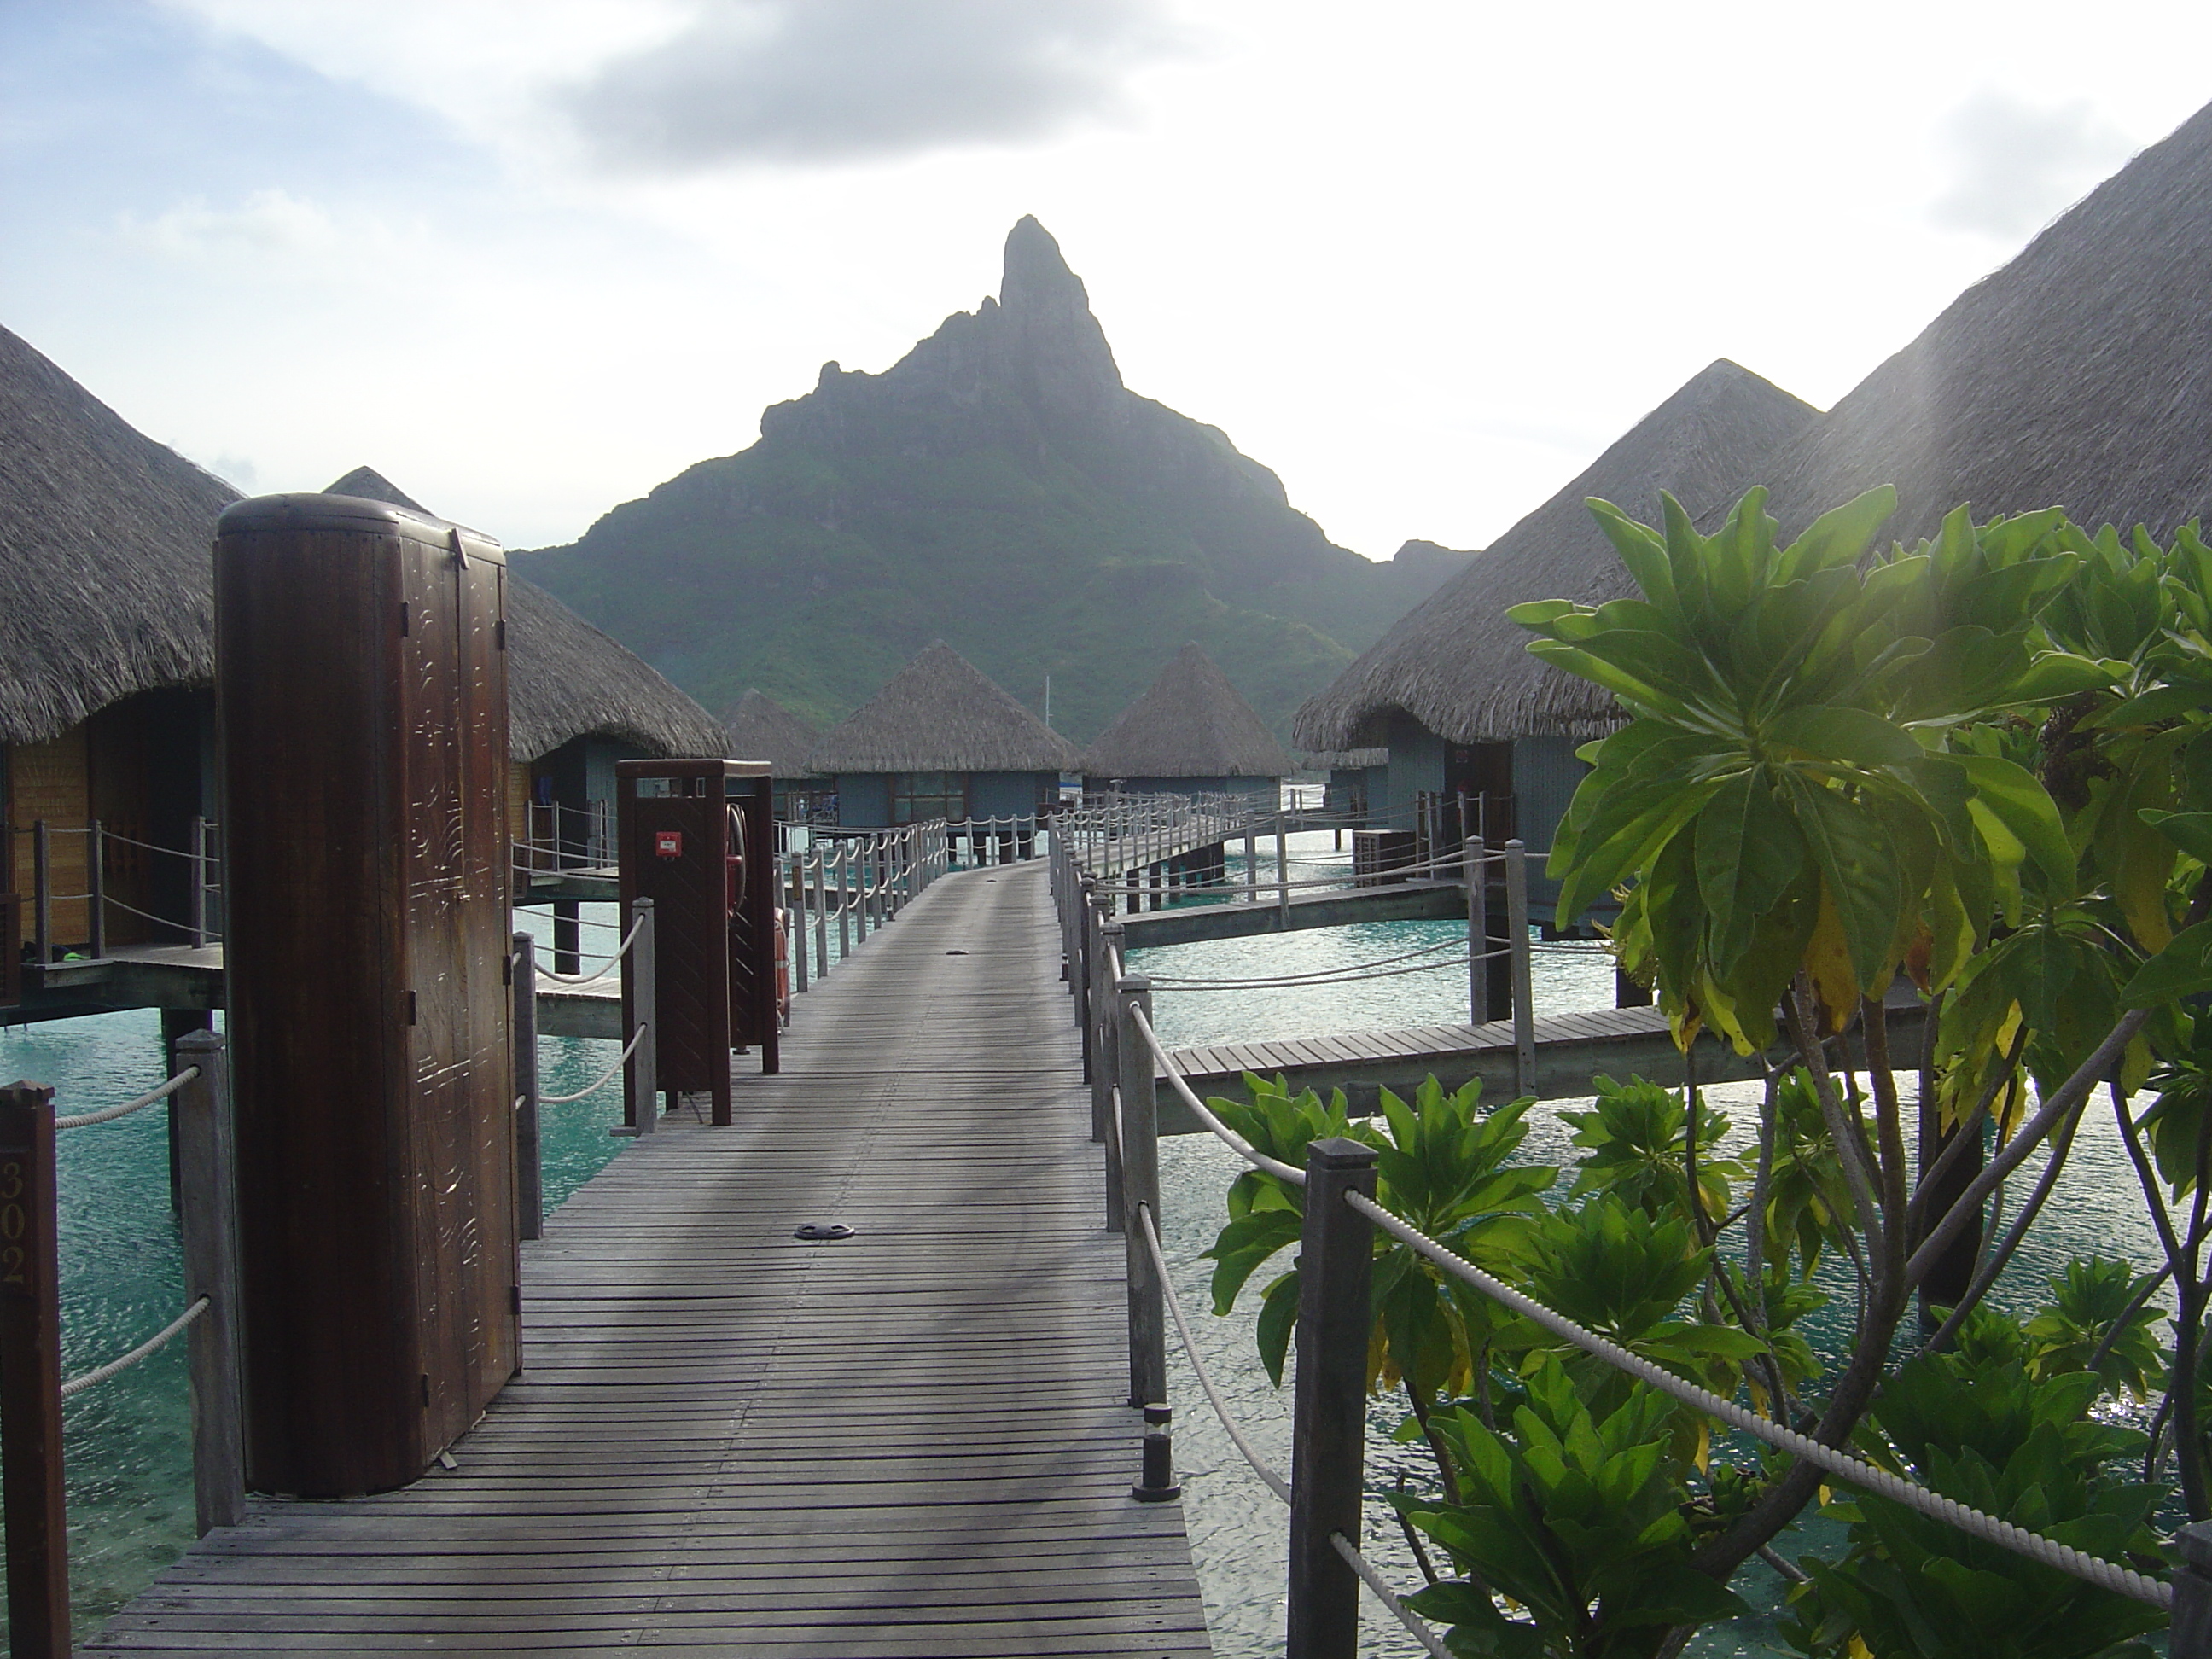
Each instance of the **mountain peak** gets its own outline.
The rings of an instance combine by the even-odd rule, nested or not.
[[[1123,391],[1123,384],[1103,330],[1091,312],[1085,283],[1069,267],[1055,239],[1033,216],[1024,216],[1006,238],[997,313],[978,313],[1005,341],[1004,360],[1042,406],[1061,415],[1103,416]]]

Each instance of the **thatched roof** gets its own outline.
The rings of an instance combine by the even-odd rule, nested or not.
[[[47,741],[103,706],[145,690],[210,683],[213,673],[210,544],[215,520],[237,492],[171,450],[140,434],[19,337],[0,328],[0,744]]]
[[[518,760],[536,760],[579,736],[601,736],[661,755],[713,757],[728,753],[727,735],[707,711],[623,646],[588,623],[548,592],[515,574],[510,563],[507,592],[511,757]],[[429,512],[375,471],[363,465],[333,483],[324,493],[378,501],[419,513]]]
[[[731,757],[769,761],[775,778],[794,779],[810,776],[806,765],[808,754],[820,740],[822,732],[757,690],[749,688],[726,721]]]
[[[1559,598],[1595,605],[1632,592],[1631,580],[1584,504],[1593,495],[1612,501],[1634,514],[1656,519],[1661,489],[1671,490],[1693,515],[1727,502],[1760,478],[1779,447],[1819,418],[1814,408],[1733,362],[1722,359],[1699,373],[1604,452],[1591,466],[1516,524],[1299,709],[1293,726],[1294,742],[1313,750],[1352,749],[1384,742],[1390,714],[1400,709],[1450,741],[1468,743],[1543,733],[1590,736],[1616,720],[1610,694],[1542,664],[1526,652],[1528,633],[1505,619],[1506,609],[1528,600]]]
[[[1280,779],[1292,769],[1291,759],[1255,711],[1196,643],[1188,643],[1175,655],[1152,684],[1085,751],[1081,768],[1088,775],[1127,778],[1204,778],[1241,776]]]
[[[818,775],[915,772],[1057,772],[1075,769],[1081,760],[1076,749],[941,641],[929,646],[866,702],[824,735],[807,759],[808,771]]]
[[[2061,505],[2085,526],[2145,524],[2161,537],[2185,520],[2212,514],[2212,319],[2205,272],[2212,264],[2212,106],[2134,160],[2042,232],[2013,260],[1965,292],[1907,347],[1887,361],[1778,458],[1770,507],[1789,531],[1875,484],[1894,484],[1900,507],[1883,532],[1908,544],[1934,532],[1945,512],[1969,501],[1977,518]]]
[[[1388,765],[1389,751],[1387,747],[1366,747],[1343,750],[1299,751],[1297,757],[1303,769],[1314,771],[1353,770]]]

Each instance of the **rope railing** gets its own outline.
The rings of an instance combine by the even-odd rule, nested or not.
[[[173,1095],[201,1075],[199,1067],[190,1066],[155,1089],[119,1104],[80,1115],[56,1115],[53,1127],[58,1131],[91,1127],[119,1119]]]
[[[1341,1557],[1372,1593],[1434,1659],[1456,1659],[1436,1630],[1407,1607],[1380,1573],[1340,1532],[1332,1532],[1328,1539],[1332,1548]]]
[[[587,987],[603,981],[617,971],[623,961],[633,949],[644,922],[641,917],[634,920],[612,954],[605,959],[605,964],[591,975],[570,975],[540,968],[537,970],[539,976],[574,988]]]
[[[2002,1547],[2112,1591],[2163,1609],[2172,1606],[2171,1585],[2001,1520],[1824,1444],[1676,1376],[1495,1279],[1360,1193],[1349,1193],[1344,1201],[1373,1224],[1450,1274],[1553,1334],[1691,1407],[1865,1491],[1895,1502]]]
[[[1989,1542],[2112,1591],[2164,1609],[2172,1606],[2172,1588],[2161,1581],[2029,1531],[1845,1454],[1676,1376],[1495,1279],[1358,1191],[1344,1194],[1345,1204],[1382,1231],[1516,1315],[1686,1406],[1860,1488],[1908,1507]],[[1261,1153],[1204,1107],[1176,1068],[1142,1011],[1131,1008],[1131,1021],[1172,1086],[1200,1123],[1255,1167],[1303,1188],[1307,1184],[1305,1172]]]
[[[117,1358],[60,1384],[59,1395],[65,1400],[108,1380],[152,1356],[210,1308],[212,1297],[204,1295],[193,1301],[185,1311],[150,1338]]]
[[[641,1041],[650,1030],[649,1023],[640,1021],[626,1045],[613,1061],[594,1081],[580,1090],[568,1094],[552,1095],[541,1093],[536,1097],[539,1104],[562,1104],[574,1103],[596,1092],[611,1082],[635,1052]]]
[[[1168,1289],[1164,1299],[1195,1379],[1225,1432],[1259,1480],[1286,1505],[1292,1501],[1291,1486],[1253,1445],[1228,1408],[1203,1361],[1180,1302],[1172,1287],[1172,1278],[1149,1206],[1137,1205],[1145,1243],[1154,1261],[1161,1282]]]

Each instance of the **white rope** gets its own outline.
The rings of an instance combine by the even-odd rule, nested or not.
[[[1331,1532],[1328,1543],[1416,1640],[1436,1659],[1456,1659],[1434,1629],[1405,1606],[1378,1571],[1340,1532]]]
[[[612,955],[607,959],[605,966],[588,975],[580,976],[564,975],[543,968],[535,969],[538,976],[573,987],[582,987],[599,982],[614,973],[623,959],[629,954],[645,921],[644,915],[640,915],[633,921]]]
[[[1153,985],[1194,986],[1220,984],[1285,984],[1350,972],[1361,972],[1433,955],[1446,950],[1463,948],[1464,941],[1456,938],[1389,957],[1335,969],[1316,969],[1263,980],[1231,979],[1151,975]]]
[[[179,1316],[143,1343],[118,1358],[79,1376],[60,1383],[59,1395],[65,1399],[109,1379],[155,1352],[201,1315],[210,1306],[210,1298],[204,1294],[191,1304]]]
[[[1258,1151],[1220,1121],[1200,1102],[1176,1068],[1140,1008],[1131,1010],[1139,1032],[1164,1070],[1168,1080],[1186,1105],[1206,1127],[1255,1167],[1302,1188],[1306,1182],[1304,1171]]]
[[[1171,1315],[1189,1362],[1204,1394],[1226,1433],[1257,1476],[1285,1505],[1291,1502],[1291,1486],[1251,1445],[1230,1413],[1201,1360],[1176,1291],[1149,1206],[1141,1203],[1136,1206],[1144,1239],[1158,1272],[1168,1310]]]
[[[1178,994],[1272,988],[1303,988],[1362,982],[1386,978],[1459,969],[1469,966],[1470,957],[1462,956],[1427,963],[1364,973],[1347,973],[1335,975],[1279,979],[1229,980],[1191,982],[1153,981],[1156,987]],[[1471,960],[1485,960],[1504,952],[1493,952]]]
[[[94,1126],[118,1119],[171,1095],[200,1075],[199,1068],[192,1066],[172,1078],[161,1086],[129,1102],[86,1114],[57,1116],[53,1125],[58,1131]]]
[[[650,1027],[648,1023],[641,1023],[626,1045],[610,1066],[593,1082],[576,1092],[562,1095],[539,1095],[539,1104],[570,1103],[595,1092],[611,1081],[635,1051],[640,1041]]]
[[[2057,1542],[1912,1483],[1750,1412],[1734,1401],[1698,1387],[1504,1285],[1413,1227],[1359,1192],[1348,1192],[1345,1202],[1382,1231],[1516,1313],[1686,1405],[1818,1467],[1833,1476],[2008,1550],[2110,1590],[2162,1608],[2172,1606],[2172,1590],[2167,1583]]]

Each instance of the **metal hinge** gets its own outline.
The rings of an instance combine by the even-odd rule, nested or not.
[[[522,1296],[519,1285],[511,1286],[511,1309],[515,1315],[520,1316],[522,1312]]]
[[[419,1000],[417,993],[410,989],[408,994],[408,1008],[407,1023],[410,1027],[419,1023]]]
[[[411,629],[411,605],[406,602],[402,602],[399,608],[400,634],[404,636],[410,635]]]

